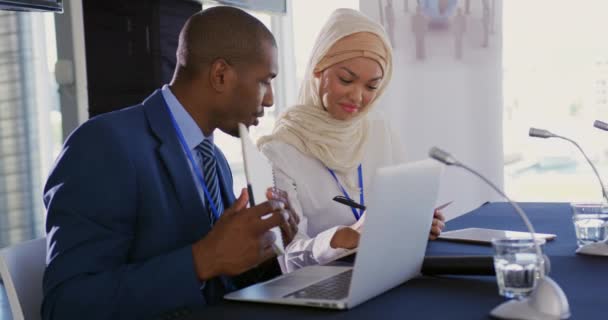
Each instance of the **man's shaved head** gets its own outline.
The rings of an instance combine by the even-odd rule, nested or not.
[[[213,7],[193,15],[185,24],[180,34],[177,56],[177,64],[174,76],[169,87],[179,101],[201,129],[205,135],[212,134],[215,128],[238,137],[238,124],[242,123],[248,126],[258,124],[258,118],[262,116],[264,108],[272,106],[274,102],[274,94],[271,81],[278,75],[278,49],[272,33],[256,18],[239,9],[231,7]]]
[[[193,76],[199,71],[219,59],[224,59],[229,63],[235,65],[254,62],[260,57],[263,45],[270,44],[276,48],[276,42],[273,35],[262,22],[242,10],[231,7],[213,7],[200,12],[190,17],[182,29],[180,34],[177,52],[177,70]]]

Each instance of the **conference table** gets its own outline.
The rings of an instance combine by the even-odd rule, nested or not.
[[[307,319],[311,318],[334,319],[490,319],[489,312],[506,299],[499,296],[495,276],[469,276],[443,275],[441,276],[423,276],[411,280],[348,311],[340,311],[301,307],[226,301],[218,305],[192,310],[189,314],[180,318],[189,320],[202,319]],[[576,246],[576,239],[571,217],[571,211],[568,203],[520,203],[521,207],[528,215],[537,232],[557,234],[557,238],[544,244],[544,252],[551,258],[551,278],[559,284],[568,298],[572,315],[571,319],[607,319],[608,312],[608,257],[585,256],[575,254]],[[447,223],[446,231],[470,227],[476,227],[522,231],[526,230],[524,223],[508,203],[498,202],[484,205]],[[441,241],[429,241],[426,256],[477,255],[492,255],[492,248],[488,245],[473,244]]]

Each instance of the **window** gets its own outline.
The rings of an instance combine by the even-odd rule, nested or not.
[[[508,194],[520,201],[599,201],[601,193],[599,185],[591,169],[574,145],[558,139],[535,139],[527,136],[529,127],[543,128],[577,141],[598,167],[600,174],[608,175],[608,134],[592,127],[594,119],[608,121],[608,112],[605,94],[596,89],[606,86],[606,62],[608,58],[608,43],[595,31],[608,29],[605,13],[608,9],[608,2],[600,0],[585,1],[585,10],[576,10],[570,1],[539,0],[535,1],[503,1],[504,40],[503,44],[504,82],[504,141],[505,163],[505,187]]]
[[[0,133],[0,248],[43,235],[44,211],[42,201],[42,188],[52,161],[56,156],[61,145],[61,124],[57,120],[58,103],[52,71],[56,59],[55,51],[53,14],[43,13],[1,12],[0,13],[0,46],[2,53],[0,57]]]

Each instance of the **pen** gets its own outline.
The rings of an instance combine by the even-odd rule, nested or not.
[[[332,199],[335,201],[353,208],[359,209],[366,210],[366,207],[354,201],[343,196],[336,196]]]
[[[450,201],[441,205],[436,208],[435,207],[435,211],[440,210],[445,208],[454,202],[452,201],[454,200]]]
[[[250,208],[255,206],[255,202],[253,194],[253,192],[251,184],[247,184],[247,188],[249,199]]]

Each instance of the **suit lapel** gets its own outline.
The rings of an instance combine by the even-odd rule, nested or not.
[[[186,217],[185,225],[191,228],[199,237],[202,230],[204,235],[209,231],[211,223],[208,210],[203,206],[196,186],[191,173],[189,164],[171,121],[171,117],[160,90],[156,90],[149,98],[144,101],[144,110],[149,124],[152,131],[159,141],[158,154],[166,169],[171,181],[179,203]]]

